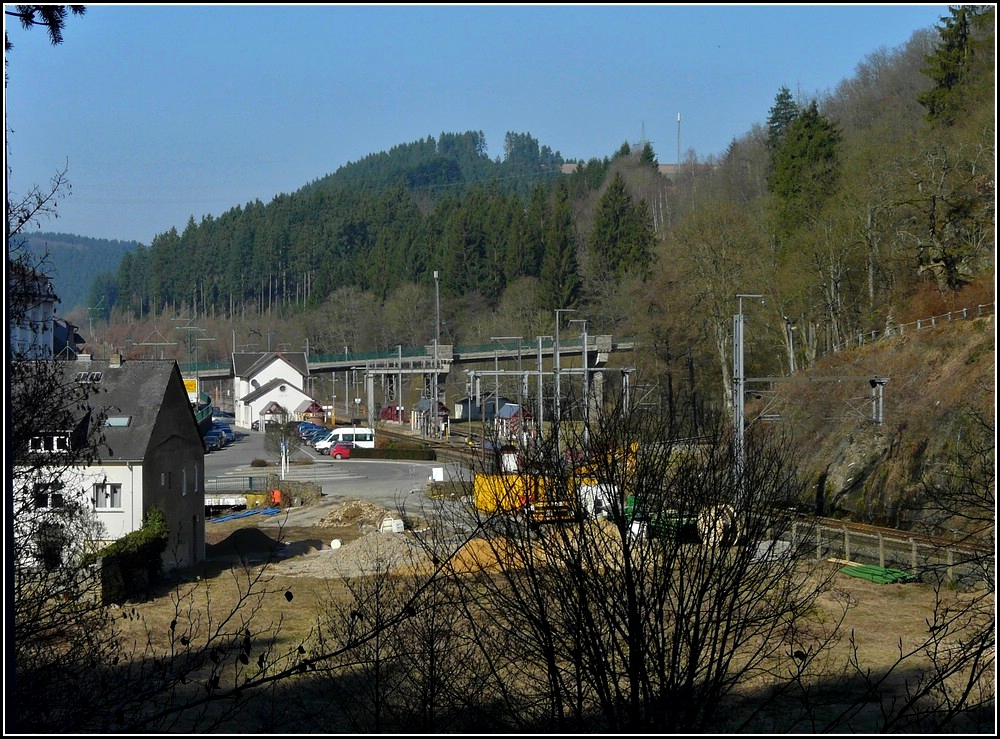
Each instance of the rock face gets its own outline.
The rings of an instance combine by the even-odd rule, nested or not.
[[[804,485],[805,502],[822,503],[824,515],[845,515],[862,522],[917,529],[927,526],[922,501],[929,471],[942,468],[956,452],[960,452],[974,430],[969,419],[975,414],[995,422],[995,364],[994,315],[945,323],[885,339],[824,358],[798,378],[804,381],[775,383],[781,403],[782,432],[788,433]],[[883,389],[882,423],[873,423],[873,388],[863,379],[871,374],[889,378]]]

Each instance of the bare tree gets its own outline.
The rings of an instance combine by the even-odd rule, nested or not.
[[[478,506],[472,526],[484,534],[478,567],[467,562],[453,571],[470,619],[466,626],[488,671],[469,703],[505,730],[566,731],[705,731],[741,728],[756,714],[738,705],[739,690],[765,677],[773,697],[794,689],[815,654],[822,652],[835,630],[810,618],[817,597],[827,586],[829,576],[808,557],[803,536],[793,542],[788,504],[797,493],[793,468],[775,440],[754,436],[747,445],[743,477],[735,481],[731,438],[721,424],[712,438],[693,442],[678,441],[681,419],[667,420],[621,402],[597,413],[586,436],[566,428],[558,450],[550,440],[520,450],[520,472],[501,476],[481,467],[476,473],[503,478],[508,487],[496,497],[514,501],[527,490],[525,506]],[[597,484],[607,517],[583,515],[581,488]],[[564,462],[586,455],[586,464]]]

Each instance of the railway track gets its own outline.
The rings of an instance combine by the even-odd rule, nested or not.
[[[803,525],[813,528],[818,527],[826,531],[845,532],[859,540],[865,539],[893,541],[899,546],[916,546],[923,550],[949,549],[962,557],[980,557],[991,553],[959,540],[961,539],[922,533],[890,527],[826,517],[818,517],[800,514],[799,519]],[[389,439],[401,441],[419,441],[449,460],[472,464],[481,458],[478,447],[470,447],[464,443],[465,436],[455,436],[447,440],[425,438],[410,432],[380,429],[379,433]]]

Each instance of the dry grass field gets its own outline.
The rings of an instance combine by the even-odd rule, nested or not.
[[[281,529],[265,520],[236,519],[223,523],[209,523],[207,533],[208,560],[198,573],[186,573],[183,579],[148,601],[134,606],[142,621],[134,621],[129,628],[150,632],[153,645],[165,646],[178,601],[182,609],[203,618],[210,608],[216,618],[228,612],[247,589],[249,578],[260,577],[256,587],[264,592],[259,604],[258,623],[282,623],[280,644],[290,649],[311,637],[324,608],[334,599],[349,595],[341,575],[362,573],[364,558],[382,557],[382,564],[391,548],[398,564],[392,571],[411,574],[420,563],[409,559],[413,550],[403,546],[410,534],[378,534],[376,525],[388,512],[351,501],[312,528]],[[856,649],[861,662],[877,673],[897,662],[901,649],[905,652],[925,641],[936,598],[933,587],[920,583],[879,584],[837,573],[833,587],[820,599],[821,620],[834,621],[848,607],[839,642],[830,654],[831,660],[845,666],[852,650]],[[455,561],[477,566],[483,562],[473,542],[457,554]],[[874,730],[878,706],[873,704],[869,716],[859,716],[860,725]],[[962,600],[963,594],[947,591],[944,597]],[[830,562],[828,566],[839,570],[843,563]],[[910,667],[921,667],[911,660]],[[901,682],[894,689],[903,691]]]

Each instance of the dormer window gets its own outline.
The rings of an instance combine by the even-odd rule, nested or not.
[[[29,451],[36,453],[65,453],[70,451],[70,437],[68,433],[56,433],[36,436],[31,438],[29,442]]]

